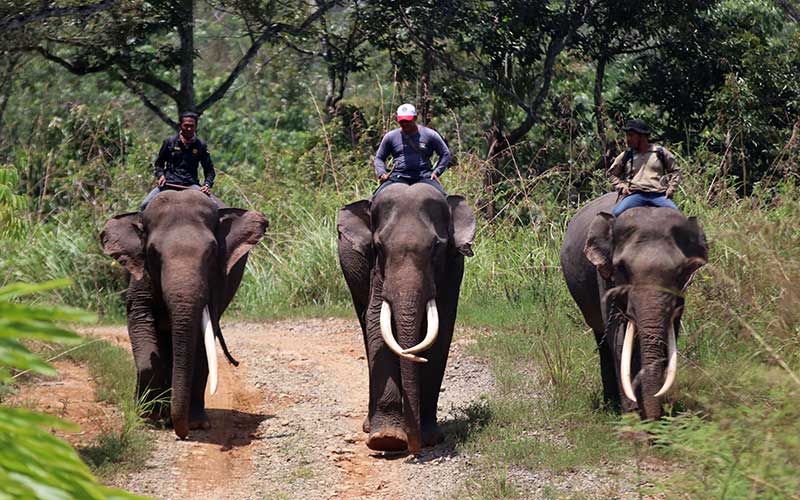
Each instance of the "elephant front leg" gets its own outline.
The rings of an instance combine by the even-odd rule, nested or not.
[[[618,370],[615,366],[615,358],[613,350],[613,336],[609,337],[603,332],[594,331],[600,359],[601,376],[603,387],[603,399],[605,404],[610,406],[615,411],[620,409],[620,388],[618,380]]]
[[[168,342],[164,342],[157,329],[150,289],[149,279],[145,276],[142,280],[131,280],[127,300],[127,314],[128,332],[137,373],[136,394],[137,401],[144,411],[147,418],[156,419],[169,417],[169,398],[171,367],[171,347]]]
[[[211,424],[208,415],[205,409],[205,393],[208,376],[208,361],[203,343],[198,341],[194,364],[195,368],[192,380],[192,384],[190,404],[189,429],[211,429]]]
[[[366,443],[369,448],[378,451],[402,451],[407,449],[408,442],[402,410],[402,398],[399,384],[400,378],[400,370],[398,358],[385,345],[379,335],[371,337],[368,343],[369,354],[368,359],[369,364],[370,392],[369,436]]]
[[[437,421],[438,402],[451,344],[454,326],[455,312],[449,314],[445,309],[440,317],[440,331],[439,336],[432,347],[420,355],[427,358],[428,362],[420,367],[422,384],[421,391],[421,423],[422,447],[434,446],[444,441],[444,434]]]

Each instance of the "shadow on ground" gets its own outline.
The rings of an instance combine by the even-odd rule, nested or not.
[[[236,447],[247,446],[254,440],[260,439],[257,433],[260,424],[265,420],[274,418],[274,415],[251,413],[230,409],[206,409],[212,427],[207,430],[194,430],[190,432],[189,440],[197,442],[207,443],[221,446],[222,450],[226,451]]]

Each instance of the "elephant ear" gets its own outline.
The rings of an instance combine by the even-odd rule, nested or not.
[[[687,279],[698,269],[708,262],[708,246],[704,232],[700,226],[696,217],[688,217],[685,224],[678,225],[672,228],[672,235],[676,244],[681,250],[687,258],[684,271]]]
[[[136,280],[142,279],[144,272],[144,232],[139,212],[119,214],[106,222],[99,236],[104,254],[112,257],[128,270]]]
[[[453,244],[456,251],[466,256],[473,256],[472,245],[473,244],[476,230],[476,221],[473,209],[467,203],[464,197],[456,195],[447,196],[447,202],[450,207],[451,217],[451,232],[453,240]]]
[[[583,252],[586,257],[597,269],[603,278],[607,280],[611,278],[613,271],[612,259],[613,251],[613,225],[614,217],[610,214],[601,211],[595,218],[590,226]]]
[[[223,267],[226,276],[235,265],[243,257],[257,244],[261,241],[268,226],[268,222],[262,213],[236,208],[223,208],[218,210],[219,216],[219,222],[217,230],[217,239],[221,246],[224,246],[224,253],[226,257]]]
[[[367,256],[371,253],[372,243],[372,231],[370,219],[370,214],[371,202],[368,200],[359,200],[344,207],[339,211],[337,221],[337,228],[340,239],[343,238],[351,243],[354,250],[363,256]]]

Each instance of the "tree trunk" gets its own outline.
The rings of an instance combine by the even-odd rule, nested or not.
[[[327,69],[326,95],[324,105],[325,121],[328,122],[332,119],[335,113],[337,78],[337,73],[336,62],[333,56],[325,17],[320,18],[322,29],[321,41],[323,56]]]
[[[594,111],[598,137],[605,156],[605,153],[608,148],[606,132],[606,127],[604,103],[603,93],[605,69],[608,61],[608,54],[602,54],[598,59],[596,65],[596,69],[594,85]],[[609,165],[604,166],[607,169]]]
[[[482,178],[484,192],[486,197],[481,204],[484,215],[491,220],[496,215],[495,194],[495,182],[502,163],[502,159],[508,149],[508,142],[504,134],[505,116],[502,100],[495,92],[493,100],[493,108],[491,118],[491,124],[487,134],[488,151]]]
[[[178,25],[177,29],[180,41],[180,52],[181,56],[180,75],[180,87],[177,102],[179,114],[185,111],[195,111],[195,92],[193,80],[194,76],[194,58],[195,54],[194,41],[195,7],[195,0],[181,0],[180,4],[181,10],[188,22],[184,23]]]
[[[431,33],[426,33],[425,48],[423,54],[423,60],[420,75],[420,83],[421,87],[420,98],[420,114],[422,121],[425,125],[429,125],[432,118],[432,104],[431,74],[434,62],[434,57],[432,49],[430,48],[433,42],[433,37]]]
[[[2,76],[0,76],[0,138],[2,138],[3,124],[4,124],[3,119],[11,93],[13,84],[13,78],[19,62],[21,58],[21,54],[10,54],[5,61],[6,63]]]

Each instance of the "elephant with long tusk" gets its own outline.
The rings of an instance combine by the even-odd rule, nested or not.
[[[142,213],[129,213],[115,216],[106,223],[100,236],[104,252],[122,264],[130,274],[127,298],[128,331],[137,372],[137,398],[151,400],[169,395],[169,405],[161,405],[152,416],[167,416],[167,407],[176,435],[186,439],[190,429],[207,428],[210,424],[204,408],[204,393],[207,382],[213,395],[218,383],[215,339],[218,338],[229,361],[235,363],[228,353],[219,326],[220,318],[232,299],[241,281],[250,249],[262,240],[268,222],[261,213],[235,208],[218,208],[203,192],[186,190],[161,192]]]
[[[673,208],[640,207],[628,210],[616,218],[610,215],[617,198],[617,193],[609,193],[589,203],[578,211],[569,223],[561,251],[561,265],[570,292],[580,309],[586,322],[594,331],[599,353],[605,402],[626,411],[638,411],[644,419],[657,419],[663,414],[661,400],[674,384],[677,374],[677,338],[684,309],[684,294],[692,276],[708,259],[708,248],[705,236],[695,217],[686,217]]]
[[[363,430],[369,433],[367,447],[382,451],[418,450],[442,441],[443,435],[436,418],[437,404],[454,328],[465,257],[472,255],[471,247],[475,232],[475,219],[473,211],[461,196],[446,196],[433,187],[421,183],[410,186],[398,183],[385,188],[372,200],[363,200],[347,205],[339,212],[338,223],[340,264],[351,294],[364,337],[369,367],[369,407]]]

